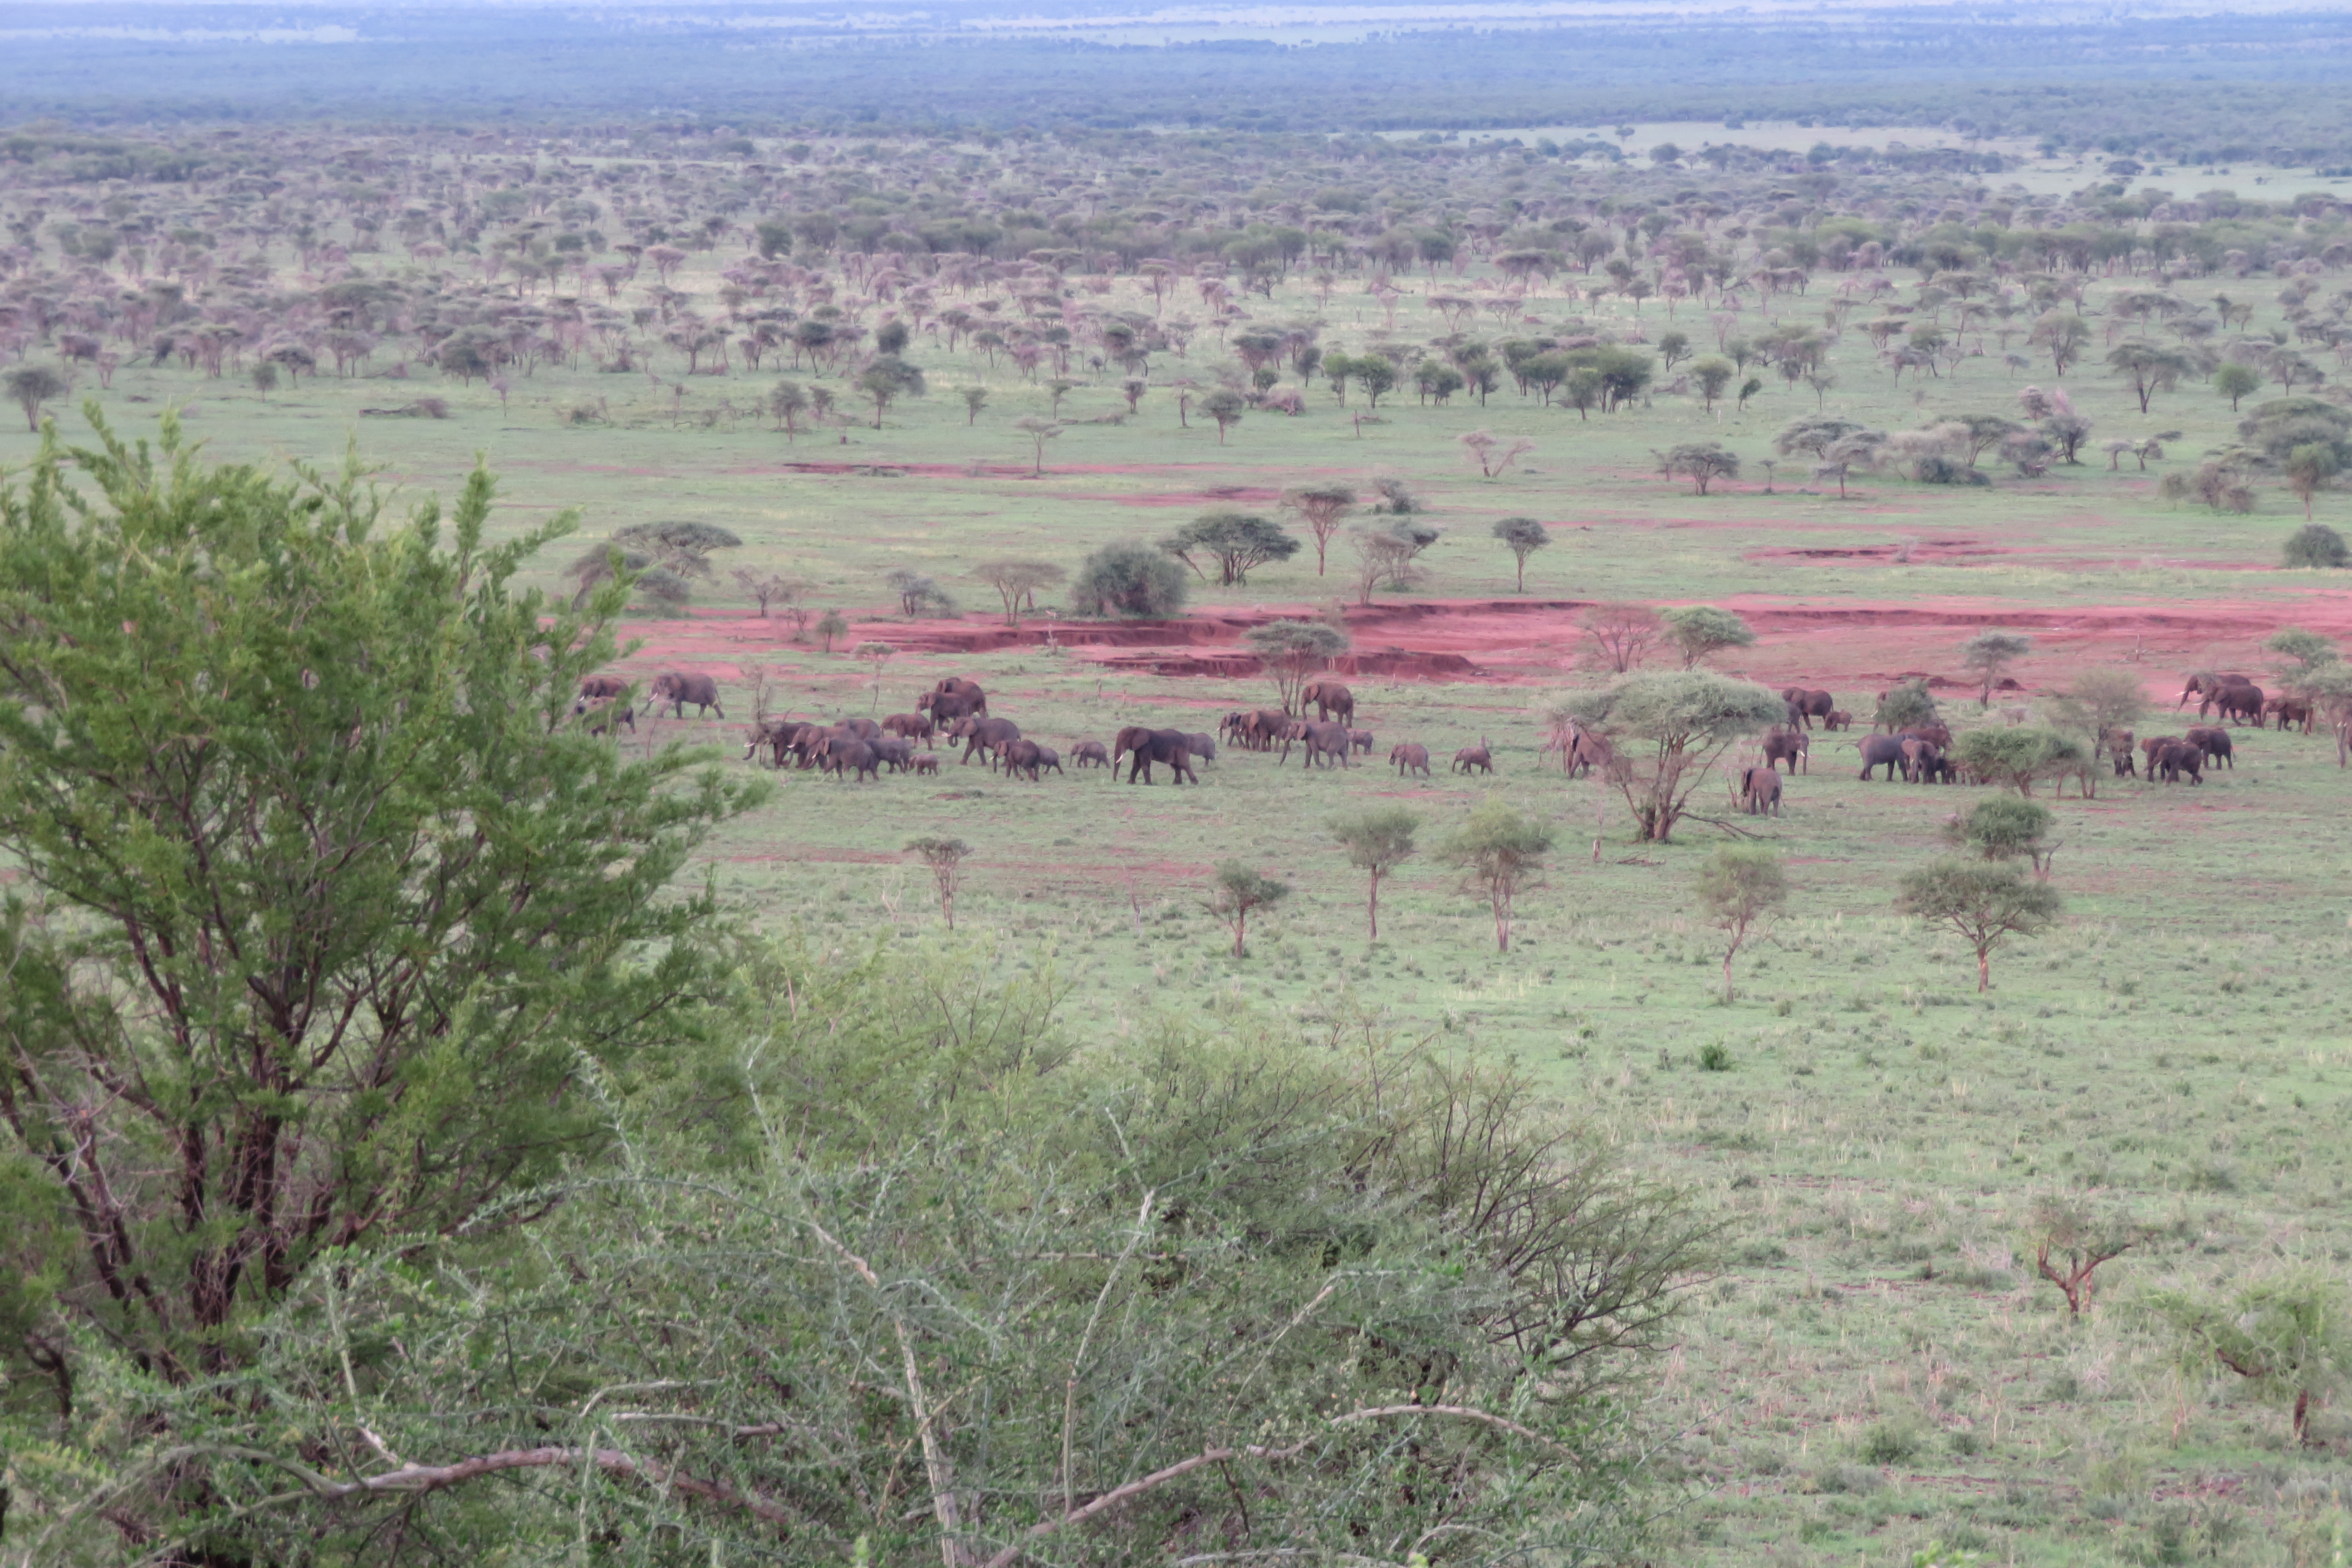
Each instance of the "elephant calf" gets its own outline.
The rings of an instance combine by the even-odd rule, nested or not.
[[[1462,748],[1454,754],[1450,771],[1466,774],[1475,771],[1482,771],[1491,775],[1495,772],[1490,745],[1484,736],[1477,746]]]
[[[1401,778],[1410,772],[1417,772],[1421,776],[1428,777],[1432,774],[1427,747],[1414,743],[1401,743],[1391,748],[1391,760]]]
[[[1738,778],[1743,810],[1749,815],[1768,814],[1780,816],[1783,788],[1782,777],[1776,769],[1769,764],[1741,768]]]
[[[1087,741],[1076,743],[1072,755],[1073,765],[1082,769],[1089,766],[1107,767],[1110,764],[1107,748],[1099,742]]]

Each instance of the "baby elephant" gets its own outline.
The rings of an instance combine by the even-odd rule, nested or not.
[[[934,754],[927,753],[913,758],[912,772],[919,775],[937,775],[940,768],[939,758]]]
[[[1078,742],[1073,747],[1072,759],[1074,765],[1082,769],[1088,766],[1108,767],[1109,760],[1106,747],[1099,742],[1087,741]]]
[[[1740,769],[1739,783],[1743,808],[1748,815],[1768,814],[1777,816],[1780,815],[1783,784],[1781,776],[1776,769],[1769,764]]]
[[[1495,771],[1488,742],[1484,736],[1477,746],[1460,749],[1454,755],[1450,772],[1466,773],[1480,770],[1491,775]]]
[[[1401,743],[1391,748],[1391,760],[1402,778],[1409,772],[1414,772],[1424,777],[1430,776],[1431,771],[1427,747],[1415,743]]]

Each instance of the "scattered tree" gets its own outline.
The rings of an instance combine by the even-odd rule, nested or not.
[[[777,383],[768,395],[768,408],[776,421],[776,428],[787,433],[789,441],[796,441],[800,420],[809,410],[811,404],[809,393],[801,384],[787,379]]]
[[[1189,583],[1182,567],[1160,551],[1138,543],[1111,543],[1087,555],[1073,582],[1069,597],[1072,609],[1082,616],[1165,619],[1181,614],[1189,595]]]
[[[1727,943],[1722,964],[1723,995],[1727,1005],[1735,1000],[1732,968],[1735,956],[1756,926],[1784,904],[1789,891],[1780,854],[1763,846],[1729,846],[1717,848],[1701,871],[1697,883],[1698,899],[1712,922],[1727,934]]]
[[[2053,922],[2063,907],[2059,895],[2043,882],[2027,879],[2004,865],[1959,859],[1940,859],[1905,876],[1896,910],[1953,931],[1974,952],[1979,964],[1979,994],[1988,990],[1990,952],[2008,936],[2032,936]]]
[[[2155,392],[2176,389],[2182,377],[2194,374],[2196,366],[2190,356],[2181,350],[2147,342],[2134,341],[2116,346],[2106,357],[2111,369],[2128,381],[2144,415]]]
[[[1666,630],[1666,623],[1654,608],[1637,603],[1616,601],[1594,605],[1580,616],[1579,625],[1613,671],[1622,674],[1639,665],[1651,644]]]
[[[1200,407],[1214,423],[1217,427],[1220,446],[1224,445],[1230,428],[1241,422],[1247,405],[1241,394],[1229,388],[1220,388],[1201,400]]]
[[[829,654],[836,638],[846,634],[850,628],[850,623],[838,609],[828,609],[815,621],[814,628],[822,639],[824,651]]]
[[[1624,797],[1643,842],[1666,843],[1717,759],[1731,745],[1784,720],[1787,706],[1777,691],[1698,668],[1674,673],[1633,674],[1603,689],[1571,693],[1551,709],[1547,718],[1556,731],[1573,721],[1608,740],[1614,752],[1606,778]]]
[[[1289,559],[1300,547],[1298,541],[1272,521],[1258,515],[1220,510],[1200,516],[1160,542],[1160,548],[1192,569],[1204,583],[1209,578],[1202,563],[1212,563],[1217,567],[1217,580],[1222,586],[1245,584],[1248,570],[1266,563]]]
[[[884,667],[897,651],[893,646],[881,641],[865,641],[852,649],[852,656],[870,663],[872,670],[870,684],[873,693],[870,712],[877,712]]]
[[[1972,637],[1961,647],[1962,667],[1979,679],[1980,689],[1980,708],[1989,709],[1990,696],[2011,664],[2032,650],[2032,639],[2024,636],[1989,629]]]
[[[1524,816],[1506,801],[1487,800],[1475,806],[1465,825],[1443,840],[1437,851],[1440,859],[1461,869],[1469,887],[1487,899],[1493,915],[1498,952],[1508,952],[1516,897],[1536,886],[1554,840],[1549,826]]]
[[[2296,1268],[2264,1273],[2217,1292],[2179,1287],[2157,1290],[2147,1299],[2147,1310],[2178,1335],[2185,1356],[2193,1363],[2219,1363],[2272,1397],[2291,1400],[2291,1431],[2298,1446],[2310,1443],[2308,1422],[2311,1407],[2340,1384],[2352,1359],[2346,1287],[2340,1277],[2321,1269]]]
[[[978,414],[985,408],[990,397],[989,390],[982,386],[972,386],[961,389],[960,395],[967,408],[967,426],[975,426]]]
[[[1979,802],[1963,816],[1957,815],[1946,824],[1944,837],[1954,847],[1969,850],[1987,861],[2002,861],[2021,858],[2030,858],[2037,876],[2047,878],[2049,858],[2057,847],[2047,838],[2055,818],[2048,808],[2030,799],[1998,796]]]
[[[1023,560],[1003,560],[981,563],[971,574],[997,590],[1003,603],[1008,626],[1018,627],[1023,607],[1034,608],[1034,594],[1038,588],[1053,586],[1068,577],[1065,569],[1048,563]]]
[[[1517,568],[1517,591],[1524,594],[1524,574],[1528,556],[1551,543],[1550,532],[1538,519],[1520,516],[1500,519],[1492,528],[1493,536],[1503,542],[1515,556]]]
[[[2059,1288],[2066,1302],[2070,1317],[2079,1317],[2094,1301],[2096,1268],[2137,1246],[2143,1233],[2122,1214],[2101,1211],[2079,1198],[2052,1195],[2036,1200],[2030,1225],[2038,1274]]]
[[[2061,775],[2084,760],[2084,749],[2074,740],[2053,730],[2022,726],[1987,726],[1959,734],[1951,750],[1954,760],[1986,782],[2015,788],[2021,796],[2031,796],[2035,780]]]
[[[1421,818],[1402,805],[1368,807],[1331,816],[1328,828],[1343,847],[1351,865],[1369,873],[1368,910],[1369,941],[1378,941],[1379,889],[1382,879],[1416,852],[1414,838]]]
[[[1939,721],[1938,705],[1923,681],[1912,680],[1892,689],[1884,695],[1874,714],[1874,728],[1894,731],[1932,726]]]
[[[856,384],[861,395],[875,406],[874,429],[881,429],[884,412],[894,402],[904,396],[921,396],[926,390],[926,380],[921,369],[887,353],[877,358],[858,374]]]
[[[1740,458],[1716,441],[1680,444],[1659,455],[1660,473],[1670,479],[1678,474],[1692,479],[1698,495],[1706,495],[1715,482],[1738,477],[1741,468]]]
[[[2339,471],[2340,462],[2336,443],[2312,442],[2294,447],[2285,459],[2284,470],[2288,487],[2304,503],[2307,522],[2312,517],[2314,497]]]
[[[1233,957],[1238,961],[1245,956],[1244,938],[1247,921],[1252,912],[1276,904],[1290,894],[1290,885],[1266,878],[1238,861],[1227,861],[1217,864],[1205,908],[1234,932]]]
[[[2149,710],[2148,697],[2139,678],[2131,671],[2116,666],[2082,670],[2066,690],[2054,695],[2050,702],[2053,717],[2060,725],[2086,736],[2093,742],[2094,755],[2109,749],[2112,737],[2133,729]]]
[[[1347,651],[1349,645],[1345,633],[1328,624],[1285,618],[1249,629],[1244,637],[1276,685],[1282,709],[1286,714],[1298,712],[1297,693],[1308,677],[1326,668],[1330,659]]]
[[[905,852],[918,856],[931,871],[945,923],[950,931],[955,928],[954,903],[961,879],[961,865],[973,850],[964,840],[955,837],[919,837],[906,843]]]
[[[1741,616],[1714,606],[1698,605],[1670,608],[1660,613],[1667,637],[1682,656],[1682,668],[1690,669],[1715,654],[1729,649],[1751,647],[1758,638]]]
[[[1710,413],[1738,371],[1729,361],[1717,356],[1707,356],[1695,361],[1691,366],[1691,374],[1697,381],[1705,406]]]
[[[1534,442],[1522,437],[1507,440],[1483,429],[1465,433],[1456,438],[1467,459],[1480,468],[1483,477],[1491,479],[1507,470],[1511,465],[1533,449]]]
[[[2283,549],[2282,563],[2287,569],[2342,568],[2352,564],[2352,549],[2336,530],[2326,525],[2307,523],[2289,538]]]
[[[2225,363],[2216,370],[2212,379],[2217,392],[2230,399],[2231,411],[2237,412],[2243,396],[2258,391],[2263,384],[2261,377],[2252,369],[2235,363]]]
[[[1326,482],[1295,486],[1284,491],[1280,501],[1284,509],[1303,520],[1316,544],[1318,577],[1325,574],[1328,541],[1337,532],[1360,499],[1355,489],[1344,484]]]
[[[65,376],[48,366],[19,366],[0,375],[0,386],[26,415],[29,432],[38,434],[41,410],[44,405],[66,395],[71,388]]]
[[[738,568],[732,574],[733,579],[745,595],[756,601],[761,619],[769,619],[772,605],[792,605],[814,587],[805,580],[748,568]]]
[[[1015,421],[1015,427],[1033,442],[1033,477],[1043,477],[1043,452],[1045,443],[1063,434],[1064,426],[1050,418],[1032,415],[1023,416]]]

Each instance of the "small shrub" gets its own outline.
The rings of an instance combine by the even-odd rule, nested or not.
[[[1988,476],[1977,469],[1942,456],[1931,456],[1920,460],[1917,468],[1918,483],[1966,487],[1988,487],[1990,481]]]
[[[1710,1072],[1724,1072],[1733,1069],[1735,1060],[1727,1047],[1720,1042],[1711,1042],[1702,1047],[1697,1055],[1697,1064],[1703,1070]]]
[[[2326,525],[2313,523],[2303,527],[2288,539],[2283,550],[2283,565],[2291,569],[2314,568],[2341,568],[2352,565],[2352,549],[2336,531]]]
[[[1879,1466],[1891,1466],[1907,1461],[1917,1454],[1920,1445],[1918,1434],[1907,1426],[1889,1422],[1882,1422],[1864,1431],[1857,1446],[1857,1453],[1865,1462]]]
[[[1863,1465],[1843,1465],[1827,1468],[1817,1476],[1818,1488],[1823,1492],[1862,1495],[1881,1489],[1885,1484],[1885,1477],[1877,1470]]]

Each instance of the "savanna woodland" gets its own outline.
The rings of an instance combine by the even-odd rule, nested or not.
[[[0,142],[0,1563],[15,1568],[385,1568],[411,1564],[1476,1568],[2342,1564],[2352,1532],[2352,1026],[2342,980],[2352,953],[2352,141],[2344,16],[1890,11],[1476,19],[1445,6],[1122,15],[969,3],[918,11],[103,5],[11,12]]]

